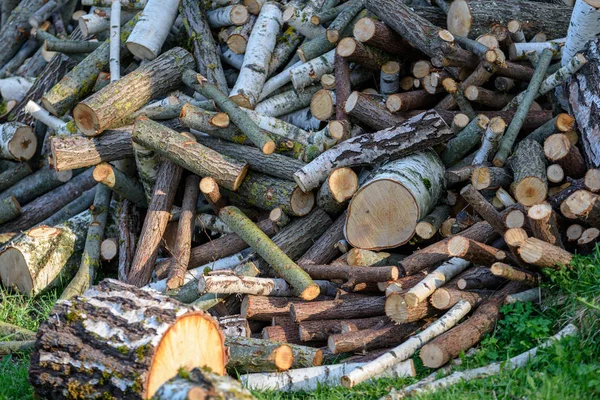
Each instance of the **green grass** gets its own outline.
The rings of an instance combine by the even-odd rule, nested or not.
[[[495,361],[503,361],[535,346],[567,323],[574,322],[581,331],[577,337],[568,338],[538,352],[538,356],[524,368],[503,372],[497,376],[461,383],[438,392],[416,397],[425,400],[466,399],[575,399],[579,400],[600,398],[600,252],[596,251],[593,255],[586,257],[576,257],[571,268],[547,273],[548,281],[543,293],[552,294],[541,307],[522,303],[504,306],[502,310],[502,317],[494,331],[483,340],[474,355],[462,358],[462,363],[456,370],[479,367]],[[417,353],[414,358],[418,376],[413,379],[384,379],[371,383],[362,384],[352,389],[337,388],[322,388],[310,393],[254,392],[256,397],[263,400],[306,399],[376,399],[388,393],[391,388],[401,388],[429,374],[432,370],[422,367]],[[40,322],[46,319],[57,297],[57,292],[51,292],[32,301],[17,295],[9,295],[0,291],[0,319],[35,331]],[[13,355],[0,358],[0,400],[11,399],[33,399],[33,393],[27,381],[28,355]]]

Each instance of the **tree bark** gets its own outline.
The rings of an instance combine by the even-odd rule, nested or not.
[[[126,199],[138,206],[143,208],[147,207],[146,196],[143,187],[138,181],[133,179],[108,163],[101,163],[94,168],[93,177],[97,182],[104,185],[116,193],[122,198]]]
[[[148,212],[140,234],[135,257],[132,263],[128,277],[128,281],[132,284],[139,287],[146,285],[150,280],[158,252],[161,239],[169,219],[171,207],[173,202],[182,172],[182,168],[174,164],[167,160],[162,162],[157,177],[157,181],[153,191],[153,196],[148,208]]]
[[[491,273],[490,269],[486,267],[477,267],[470,270],[463,274],[457,282],[458,289],[462,290],[485,289],[495,289],[504,283],[506,280]]]
[[[330,336],[328,340],[328,348],[335,354],[353,351],[366,351],[379,348],[388,348],[399,344],[426,324],[421,321],[397,325],[393,323],[389,323],[381,327],[375,327],[353,332],[335,334]]]
[[[433,271],[417,284],[407,291],[403,298],[409,307],[415,307],[420,303],[425,301],[429,296],[433,294],[435,290],[470,266],[470,262],[459,258],[452,258]]]
[[[540,277],[538,274],[523,270],[516,269],[509,265],[501,262],[498,262],[493,264],[490,270],[494,275],[499,276],[512,281],[516,281],[524,283],[530,286],[537,286],[540,281]]]
[[[32,375],[31,382],[38,396],[61,399],[73,396],[83,390],[90,396],[99,397],[106,393],[117,398],[150,398],[168,378],[177,374],[180,368],[208,367],[217,374],[224,374],[228,357],[224,345],[224,339],[216,321],[204,313],[185,306],[164,296],[130,286],[114,280],[106,279],[77,300],[57,303],[51,318],[41,326],[32,357]],[[195,346],[183,349],[174,344],[189,340],[198,341],[201,336],[207,347]],[[101,378],[107,369],[119,374],[120,380]],[[115,335],[111,329],[117,329],[121,334]],[[161,321],[157,325],[149,321]],[[78,351],[73,350],[74,342]]]
[[[404,158],[385,164],[376,171],[372,179],[363,185],[356,193],[350,203],[345,228],[345,237],[351,245],[364,249],[374,250],[396,247],[405,243],[413,237],[418,220],[424,217],[433,209],[439,198],[444,187],[443,177],[444,169],[441,161],[433,151],[414,153]],[[390,214],[390,209],[403,211]]]
[[[19,50],[29,36],[30,27],[29,20],[30,16],[42,6],[43,2],[39,0],[27,0],[20,3],[10,12],[10,16],[4,16],[4,9],[2,14],[2,18],[5,22],[0,33],[0,43],[3,43],[0,47],[0,66],[4,66]]]
[[[374,282],[383,282],[398,279],[398,269],[394,266],[378,266],[377,268],[365,267],[360,267],[345,265],[337,265],[333,266],[327,265],[310,265],[300,265],[300,267],[310,275],[314,279],[324,279],[329,280],[338,279],[342,279],[346,281],[343,287],[354,287],[357,283]]]
[[[154,396],[155,400],[178,400],[200,398],[218,398],[224,400],[250,400],[254,399],[251,393],[246,389],[241,386],[240,382],[235,379],[228,376],[221,376],[205,369],[196,368],[188,372],[180,373],[160,386]]]
[[[496,262],[505,260],[506,256],[505,252],[494,247],[460,236],[452,236],[447,244],[448,254],[453,257],[458,257],[471,262],[476,265],[484,265],[489,266]]]
[[[508,162],[514,174],[514,192],[516,200],[524,206],[531,206],[542,202],[547,197],[547,181],[545,161],[542,147],[537,142],[530,140],[523,140],[519,144]]]
[[[542,203],[532,206],[528,212],[529,224],[535,237],[554,245],[564,248],[557,222],[556,214],[548,203]]]
[[[572,144],[567,135],[559,133],[548,136],[544,142],[544,153],[547,159],[552,163],[556,163],[562,167],[567,176],[576,179],[583,177],[586,174],[587,170],[584,159],[578,148]]]
[[[13,121],[15,122],[8,122],[0,125],[0,157],[7,160],[22,161],[26,161],[33,157],[36,151],[37,144],[37,140],[32,128],[19,122]]]
[[[286,371],[293,365],[293,353],[291,347],[287,344],[274,343],[270,341],[240,337],[227,337],[225,343],[229,349],[230,357],[227,367],[228,369],[246,372],[257,372]]]
[[[375,134],[361,135],[341,143],[318,157],[300,170],[296,172],[295,178],[302,190],[307,191],[317,187],[329,174],[334,168],[345,166],[349,167],[367,164],[375,164],[383,160],[399,158],[411,151],[419,150],[441,142],[454,133],[451,130],[435,112],[426,112],[410,119],[396,127],[377,132]],[[411,138],[407,138],[405,132],[412,132]],[[385,151],[379,147],[385,143]]]
[[[209,176],[213,178],[221,185],[232,190],[236,190],[240,187],[248,169],[248,164],[230,158],[191,140],[188,136],[180,134],[144,117],[140,117],[136,122],[132,137],[134,142],[153,150],[177,164],[182,166],[200,176]]]
[[[347,115],[356,119],[372,128],[380,131],[389,128],[397,126],[398,124],[405,123],[405,119],[399,116],[394,115],[382,105],[371,99],[368,95],[356,91],[350,94],[345,103],[344,110]]]
[[[361,318],[380,315],[385,315],[384,304],[386,299],[382,297],[365,296],[367,297],[351,298],[343,300],[333,300],[308,303],[293,303],[290,307],[290,314],[293,320],[297,322],[312,320],[349,318]]]
[[[399,56],[407,56],[410,58],[414,52],[414,48],[409,44],[397,33],[385,24],[381,22],[365,16],[355,23],[353,30],[353,35],[358,41],[385,51],[391,54]]]
[[[341,214],[314,243],[297,261],[298,265],[319,264],[327,264],[340,254],[339,250],[334,245],[340,240],[344,238],[343,233],[343,227],[345,223],[346,216],[345,211],[342,215]]]
[[[472,307],[474,307],[483,302],[495,292],[491,290],[472,290],[468,291],[459,289],[454,285],[448,285],[448,287],[443,287],[436,290],[431,297],[431,303],[436,309],[441,310],[449,309],[460,301],[466,301],[470,303]]]

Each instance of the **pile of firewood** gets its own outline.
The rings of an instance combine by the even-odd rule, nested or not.
[[[33,347],[30,381],[39,396],[49,398],[252,398],[251,394],[225,373],[241,374],[242,384],[249,389],[312,390],[319,384],[352,386],[377,377],[416,376],[412,357],[418,351],[425,367],[440,368],[477,344],[494,327],[504,303],[539,300],[543,269],[567,268],[574,254],[592,252],[600,236],[600,63],[599,2],[447,0],[408,5],[403,0],[302,0],[271,2],[263,0],[81,0],[3,0],[0,34],[0,192],[0,288],[33,297],[58,286],[66,287],[48,321],[35,334],[0,322],[0,333],[16,340],[0,343],[0,353]],[[427,381],[392,397],[454,383],[452,375],[443,383]],[[471,378],[499,371],[498,365],[468,374]],[[528,352],[509,361],[513,368],[527,362]],[[94,285],[99,276],[116,276]]]

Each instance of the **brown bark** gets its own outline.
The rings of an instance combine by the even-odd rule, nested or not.
[[[262,338],[269,341],[296,344],[304,344],[300,338],[299,333],[299,329],[298,324],[292,322],[273,326],[264,327],[262,331]]]
[[[397,125],[405,121],[404,118],[394,115],[383,106],[371,99],[368,95],[355,91],[350,95],[345,103],[345,112],[350,116],[356,119],[374,129],[381,130]]]
[[[560,247],[564,248],[557,222],[556,214],[548,203],[541,203],[530,208],[528,212],[529,222],[529,226],[530,226],[534,236],[539,239]]]
[[[160,243],[170,217],[170,212],[182,172],[182,168],[168,160],[164,160],[161,164],[157,176],[157,180],[153,192],[153,194],[139,239],[136,254],[132,263],[128,277],[128,281],[132,284],[139,287],[146,285],[150,281],[155,262],[158,252]]]
[[[270,321],[274,318],[281,317],[290,317],[290,308],[292,304],[300,303],[301,304],[314,304],[317,302],[306,302],[298,298],[276,297],[246,295],[242,301],[241,308],[241,315],[249,320],[262,321]]]
[[[354,38],[349,37],[341,40],[337,46],[336,51],[337,54],[345,58],[350,62],[353,62],[373,71],[380,71],[382,66],[387,62],[391,61],[391,57],[379,49],[377,48],[368,46],[363,44]]]
[[[370,317],[372,318],[350,319],[320,320],[308,321],[301,321],[299,324],[299,336],[302,341],[324,341],[331,335],[345,332],[346,327],[351,326],[352,331],[355,331],[359,329],[366,329],[389,320],[384,317]]]
[[[421,108],[426,108],[434,105],[439,100],[437,96],[432,95],[424,90],[417,90],[400,93],[392,94],[386,99],[386,106],[389,111],[394,112],[411,110]]]
[[[350,79],[349,61],[340,56],[336,52],[334,58],[334,68],[336,87],[336,120],[344,121],[348,121],[348,116],[345,110],[345,104],[352,91]],[[347,140],[348,136],[347,133],[341,140]]]
[[[406,56],[412,57],[414,50],[400,35],[383,23],[369,17],[365,17],[360,19],[354,26],[353,33],[354,37],[359,41],[366,44],[380,49],[392,54],[405,57]]]
[[[582,155],[577,147],[571,143],[567,135],[560,133],[549,136],[544,142],[544,154],[548,160],[561,166],[567,176],[576,179],[583,177],[586,173],[587,169]]]
[[[337,218],[335,222],[328,227],[328,228],[314,243],[297,261],[298,265],[319,264],[327,264],[339,255],[340,251],[334,246],[338,241],[344,239],[343,230],[346,218],[346,214],[345,212]]]
[[[293,303],[290,307],[290,315],[294,321],[299,322],[309,320],[331,319],[352,318],[360,318],[385,314],[384,307],[385,301],[384,297],[367,296],[365,297],[340,300],[320,301],[308,303]]]
[[[493,274],[500,277],[513,281],[517,281],[521,282],[530,286],[538,286],[540,282],[540,277],[537,273],[533,273],[529,271],[521,270],[514,268],[511,266],[502,262],[498,262],[493,264],[490,269]]]
[[[403,324],[411,322],[419,321],[427,317],[434,315],[437,311],[427,300],[419,303],[415,306],[409,306],[405,301],[403,293],[392,293],[385,299],[385,314],[393,321],[399,324]]]
[[[503,284],[506,280],[491,273],[490,269],[486,267],[477,267],[469,270],[458,279],[457,284],[458,289],[462,290],[483,289],[494,289]]]
[[[359,283],[382,282],[398,279],[398,268],[394,266],[380,266],[375,268],[369,267],[360,267],[345,265],[309,265],[299,265],[304,270],[314,279],[321,279],[325,280],[342,279],[346,281],[342,287],[352,287]]]
[[[519,245],[518,253],[525,262],[539,267],[546,268],[560,269],[562,267],[568,267],[572,259],[572,254],[565,250],[535,238],[528,238]]]
[[[505,252],[488,245],[460,236],[453,236],[447,243],[448,254],[453,257],[458,257],[470,261],[476,265],[483,265],[490,266],[496,262],[505,260],[506,256]]]

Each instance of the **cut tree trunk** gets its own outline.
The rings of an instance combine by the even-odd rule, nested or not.
[[[562,267],[566,267],[568,268],[572,259],[572,254],[561,248],[535,238],[526,238],[519,246],[518,252],[522,259],[527,263],[535,265],[539,267],[558,269]]]
[[[76,106],[73,111],[73,116],[78,129],[87,136],[96,136],[108,128],[115,125],[129,114],[137,110],[150,101],[168,92],[178,86],[181,82],[181,75],[183,71],[194,66],[193,57],[185,50],[181,48],[173,48],[148,64],[137,69],[123,78],[110,84],[98,92],[87,98]]]
[[[540,277],[538,274],[523,270],[516,269],[509,265],[499,262],[493,264],[490,270],[495,275],[509,280],[521,282],[531,286],[537,286],[540,282]]]
[[[0,257],[0,276],[5,287],[11,287],[27,296],[32,297],[60,283],[61,279],[69,279],[74,272],[66,268],[68,258],[82,249],[84,245],[86,232],[91,219],[90,213],[86,211],[55,227],[42,226],[31,229],[16,237],[7,245],[3,247]]]
[[[103,132],[101,136],[90,138],[79,135],[65,135],[55,136],[50,139],[50,146],[52,154],[54,169],[58,171],[62,171],[93,166],[103,162],[107,162],[119,160],[133,155],[133,150],[131,142],[131,137],[132,127],[129,126]]]
[[[352,246],[372,250],[397,247],[409,241],[414,235],[417,222],[431,211],[439,199],[444,188],[444,168],[442,162],[434,152],[430,151],[414,153],[404,158],[385,164],[377,170],[372,179],[363,185],[354,196],[349,205],[345,229],[345,237]]]
[[[542,148],[540,144],[532,140],[523,140],[518,145],[508,162],[514,174],[514,194],[517,201],[524,206],[532,206],[545,200],[547,195],[548,189],[545,160]]]
[[[224,400],[250,400],[255,399],[249,391],[242,387],[239,381],[228,376],[221,376],[205,369],[194,368],[193,370],[180,373],[174,377],[162,384],[153,397],[156,400],[180,400],[204,398],[218,398]]]
[[[32,128],[19,122],[13,121],[15,122],[8,122],[0,125],[0,157],[4,159],[18,161],[26,161],[32,158],[36,151],[37,144],[37,140]]]
[[[110,164],[106,163],[100,163],[94,169],[93,176],[96,181],[106,186],[123,198],[128,200],[138,206],[143,208],[147,207],[146,196],[143,187],[138,181],[133,179]]]
[[[157,175],[156,185],[154,187],[152,199],[148,207],[148,211],[138,241],[136,253],[129,272],[128,278],[128,282],[139,287],[146,285],[150,281],[162,237],[170,217],[170,212],[175,196],[177,187],[182,174],[182,168],[165,159],[161,165]]]
[[[288,344],[274,343],[270,341],[241,337],[227,337],[225,343],[229,350],[230,357],[227,366],[228,369],[243,372],[258,372],[285,371],[292,367],[294,360],[292,349]]]
[[[473,308],[487,299],[487,298],[495,292],[491,290],[474,290],[468,291],[459,289],[453,285],[449,285],[449,287],[443,287],[436,290],[431,297],[431,303],[436,309],[441,310],[449,309],[462,300],[469,302]]]
[[[224,374],[227,357],[223,336],[216,321],[206,314],[158,294],[138,289],[115,280],[107,279],[74,301],[58,302],[53,311],[54,317],[41,325],[32,358],[31,366],[32,374],[31,382],[38,396],[61,399],[72,397],[69,393],[85,391],[86,395],[97,397],[108,394],[116,398],[151,398],[163,383],[178,373],[180,369],[209,368],[216,374]],[[174,345],[188,339],[200,344],[190,348]],[[119,376],[119,380],[102,378],[108,369]],[[77,342],[77,352],[71,347]]]
[[[476,265],[483,265],[490,266],[496,262],[505,260],[506,256],[505,252],[494,247],[460,236],[452,236],[447,244],[448,254],[453,257],[458,257],[469,261]]]
[[[562,167],[566,175],[572,178],[577,179],[582,177],[586,174],[587,170],[584,159],[578,148],[572,144],[567,135],[559,133],[548,136],[544,142],[544,153],[547,159],[552,163],[556,163]]]
[[[374,129],[381,130],[392,127],[404,122],[406,120],[399,116],[394,115],[381,104],[372,99],[367,95],[363,93],[355,91],[350,94],[345,103],[344,108],[345,112],[347,115],[360,121]]]
[[[564,200],[560,207],[563,215],[569,218],[576,218],[596,228],[600,228],[600,196],[584,190],[577,190]]]
[[[344,211],[349,201],[358,189],[358,177],[354,171],[350,168],[342,167],[334,170],[319,189],[316,200],[317,206],[332,215],[337,215]]]
[[[329,280],[338,279],[342,279],[346,281],[343,287],[354,287],[357,283],[382,282],[398,279],[398,269],[394,266],[378,266],[377,268],[352,266],[339,264],[335,265],[310,265],[300,265],[300,267],[310,275],[314,279],[324,279]]]
[[[146,5],[141,13],[139,21],[129,36],[126,43],[127,49],[135,56],[143,60],[154,60],[159,54],[162,47],[177,16],[179,1],[175,0],[164,1],[158,0],[148,0]]]
[[[290,305],[289,312],[293,320],[297,322],[312,320],[351,318],[361,318],[381,315],[385,315],[384,305],[385,301],[384,297],[365,296],[358,297],[354,297],[342,300],[333,300],[302,303],[294,303]]]
[[[342,333],[331,335],[328,339],[328,346],[332,353],[337,354],[354,351],[359,351],[363,352],[374,349],[381,348],[388,348],[399,344],[426,324],[420,320],[416,322],[397,325],[393,323],[389,323],[384,326],[371,328],[354,332]]]
[[[433,237],[438,231],[442,225],[443,222],[449,217],[450,213],[450,208],[444,205],[440,205],[435,207],[430,213],[419,221],[416,226],[415,232],[420,238],[425,239],[429,239]]]
[[[534,236],[539,239],[560,247],[564,248],[561,237],[560,231],[558,227],[556,214],[548,203],[543,203],[532,206],[528,211],[529,223]]]

